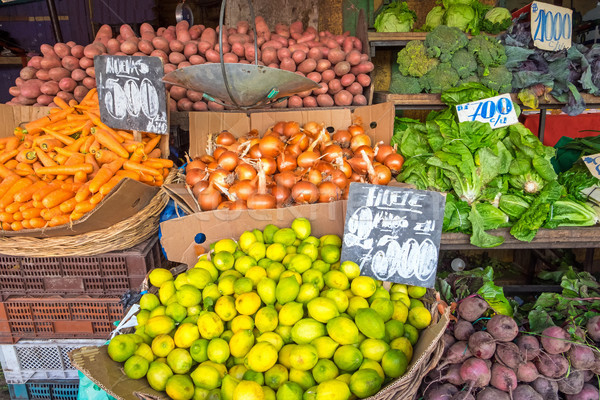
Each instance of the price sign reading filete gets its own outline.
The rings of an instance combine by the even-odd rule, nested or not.
[[[380,280],[434,288],[445,205],[445,197],[441,193],[388,186],[355,183],[351,183],[345,223],[341,261],[351,260],[360,265],[361,274]]]
[[[167,108],[165,84],[161,81],[164,74],[162,61],[159,57],[136,56],[95,56],[94,60],[100,109],[100,115],[102,122],[113,128],[164,134],[168,133]]]
[[[557,51],[570,48],[572,41],[572,10],[570,9],[545,3],[534,1],[531,6],[531,34],[534,42],[534,46],[542,50]]]
[[[498,128],[509,125],[516,124],[518,120],[512,100],[509,94],[501,95],[481,100],[462,104],[456,106],[459,122],[474,121],[485,122],[489,123],[492,128]]]

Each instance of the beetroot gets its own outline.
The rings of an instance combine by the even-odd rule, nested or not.
[[[538,340],[536,337],[528,335],[523,335],[518,337],[516,343],[522,355],[525,360],[530,361],[534,359],[539,355],[540,351],[540,345]]]
[[[544,375],[545,377],[552,378],[556,379],[561,378],[565,375],[569,368],[569,364],[565,357],[559,355],[555,355],[551,354],[541,353],[535,361],[535,364],[540,374]]]
[[[425,395],[425,400],[450,400],[454,394],[458,392],[458,389],[452,385],[448,384],[444,384],[432,390],[427,391]]]
[[[470,297],[461,301],[458,306],[458,312],[461,318],[467,321],[473,322],[482,316],[489,307],[488,303],[484,300],[478,297]]]
[[[487,326],[488,331],[496,340],[504,342],[509,342],[515,339],[518,334],[518,327],[514,319],[508,316],[504,315],[497,314],[488,321]]]
[[[518,346],[514,343],[509,342],[505,343],[497,343],[496,355],[496,359],[505,365],[512,369],[517,370],[519,366],[525,363],[520,352]]]
[[[449,348],[445,360],[436,368],[441,369],[449,364],[455,364],[460,363],[469,358],[473,356],[472,355],[468,347],[468,343],[465,341],[458,341]]]
[[[446,331],[442,337],[442,339],[444,343],[444,357],[451,345],[455,343],[456,341],[455,337],[447,332]]]
[[[494,363],[491,370],[491,379],[490,381],[491,385],[500,390],[510,393],[517,387],[517,379],[516,375],[513,370],[505,366],[498,363]]]
[[[596,316],[594,317],[589,319],[587,325],[586,324],[587,333],[594,341],[599,342],[600,340],[600,316]]]
[[[581,392],[577,394],[573,395],[567,395],[566,398],[568,400],[599,400],[599,393],[598,388],[593,385],[589,384],[585,384]]]
[[[493,337],[488,333],[484,331],[477,331],[470,336],[468,340],[469,349],[474,356],[481,359],[490,359],[494,354],[496,350],[496,343]]]
[[[568,356],[571,363],[572,367],[576,369],[585,370],[589,369],[593,367],[595,362],[595,358],[593,350],[589,346],[585,345],[573,345],[568,352]]]
[[[511,400],[509,394],[493,387],[487,387],[480,391],[477,395],[476,400]]]
[[[539,373],[533,362],[527,361],[519,366],[516,373],[518,381],[528,383],[535,381],[539,377]]]
[[[585,343],[586,339],[585,331],[580,327],[576,325],[572,324],[568,325],[563,328],[568,332],[573,332],[571,335],[572,339],[579,342],[584,343]]]
[[[545,400],[542,396],[530,386],[525,384],[517,385],[517,388],[513,391],[512,396],[513,400]]]
[[[454,395],[451,399],[452,400],[475,400],[475,399],[472,394],[469,393],[464,391],[460,391]]]
[[[470,393],[473,387],[485,387],[489,385],[491,377],[490,371],[488,367],[484,361],[480,359],[472,357],[468,359],[461,365],[460,372],[461,377],[469,386],[468,394]]]
[[[545,351],[550,354],[558,354],[563,353],[569,350],[571,346],[570,342],[571,338],[569,334],[565,330],[560,327],[556,326],[552,326],[545,329],[542,333],[541,339],[541,343]]]
[[[454,329],[454,336],[457,340],[468,341],[470,337],[475,331],[471,322],[464,320],[460,320],[455,324]]]
[[[558,400],[558,386],[556,382],[547,379],[543,377],[539,377],[532,383],[532,387],[540,394],[544,397],[545,400]]]
[[[584,375],[582,371],[571,371],[571,373],[567,376],[557,382],[559,391],[565,394],[571,395],[578,394],[583,388],[585,382],[584,379]]]

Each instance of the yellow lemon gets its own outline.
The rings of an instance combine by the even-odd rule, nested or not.
[[[342,290],[346,290],[350,285],[348,278],[345,274],[337,270],[330,270],[329,272],[325,273],[324,277],[324,281],[326,285],[330,288],[334,288]]]
[[[140,307],[142,310],[146,310],[151,311],[158,307],[161,304],[159,299],[155,294],[149,293],[145,293],[141,298],[139,302]]]
[[[150,386],[155,390],[160,391],[165,391],[167,381],[173,374],[172,370],[169,368],[167,364],[161,362],[155,363],[154,362],[150,364],[146,377]]]
[[[185,374],[192,368],[193,360],[190,354],[187,350],[180,348],[174,348],[167,356],[167,364],[175,374]]]
[[[328,298],[324,297],[318,297],[308,302],[307,307],[308,313],[310,317],[322,323],[326,323],[333,318],[337,317],[339,313],[336,303],[332,300]],[[346,296],[342,294],[344,297]]]
[[[415,346],[418,340],[419,334],[417,329],[413,326],[409,324],[405,324],[404,327],[404,337],[407,338],[412,346]]]
[[[273,345],[267,342],[256,343],[245,357],[245,365],[250,369],[257,372],[263,372],[271,368],[277,361],[278,355],[277,351]]]
[[[200,334],[197,325],[190,323],[184,323],[179,325],[174,335],[174,342],[177,347],[182,348],[189,348],[194,342],[200,338]]]
[[[236,332],[231,338],[229,342],[229,346],[231,354],[235,357],[244,357],[250,350],[254,344],[255,339],[253,334],[251,330],[247,329],[243,329]]]
[[[138,348],[137,349],[134,354],[140,356],[144,358],[150,362],[154,361],[155,357],[150,346],[148,344],[144,343],[140,343]]]
[[[327,298],[331,300],[336,304],[337,310],[341,313],[345,312],[348,308],[349,304],[349,299],[345,292],[339,289],[332,288],[326,290],[322,292],[322,296]]]
[[[315,400],[347,400],[351,397],[351,393],[349,387],[345,382],[335,379],[323,382],[318,385]]]
[[[166,383],[165,388],[166,393],[171,399],[176,400],[191,400],[194,395],[194,384],[188,375],[177,375],[179,374],[169,377]]]
[[[368,276],[358,276],[352,280],[351,284],[351,288],[353,295],[360,296],[364,298],[368,298],[374,294],[377,288],[376,283],[374,279]]]
[[[203,389],[210,390],[214,389],[220,386],[222,380],[219,371],[211,365],[201,364],[190,374],[195,386]]]
[[[178,289],[176,293],[178,303],[185,307],[191,307],[200,304],[202,299],[202,295],[199,289],[189,284],[185,284]]]
[[[244,374],[247,370],[247,368],[242,364],[238,364],[230,368],[228,374],[239,380],[241,380]]]
[[[369,304],[367,300],[364,298],[359,296],[355,296],[350,298],[349,297],[348,305],[348,309],[347,307],[346,312],[353,318],[354,318],[358,309],[365,308],[369,308]]]
[[[268,305],[272,305],[276,302],[276,298],[275,294],[276,290],[276,285],[277,285],[276,281],[268,277],[264,277],[259,280],[256,286],[257,292],[263,302]]]
[[[409,340],[405,337],[400,337],[395,339],[390,342],[390,347],[393,349],[402,351],[405,355],[408,361],[409,362],[410,362],[412,358],[413,350],[412,346]]]
[[[313,368],[312,371],[313,376],[316,382],[319,383],[329,380],[334,379],[339,375],[339,371],[337,367],[334,362],[328,359],[320,359]]]
[[[326,330],[325,325],[311,318],[304,318],[299,321],[292,327],[291,332],[291,337],[294,342],[298,344],[307,344],[311,342],[316,338],[322,336],[326,335]]]
[[[224,329],[223,321],[219,317],[216,313],[212,312],[205,312],[199,316],[197,323],[198,328],[202,337],[206,339],[211,339],[219,336],[223,333]]]
[[[254,292],[242,293],[244,294],[239,295],[235,302],[235,307],[238,313],[245,315],[251,315],[257,312],[261,304],[261,300],[258,294]]]
[[[209,340],[203,338],[197,340],[193,342],[189,349],[192,359],[197,362],[201,363],[208,360],[207,351]]]
[[[171,318],[165,315],[159,315],[149,319],[144,327],[145,327],[145,333],[149,336],[153,338],[157,336],[162,334],[166,334],[172,331],[175,327],[175,321]]]
[[[268,306],[260,308],[256,313],[255,318],[255,325],[260,333],[271,332],[275,330],[278,324],[278,313],[273,306]]]
[[[258,383],[251,381],[241,381],[236,387],[233,393],[233,400],[265,400],[264,393],[262,387]]]
[[[408,316],[409,309],[404,302],[396,300],[392,301],[394,308],[393,314],[392,315],[392,319],[404,323],[406,323]]]
[[[267,342],[272,344],[278,352],[283,346],[284,344],[282,337],[278,334],[274,332],[266,332],[262,334],[255,340],[258,342]]]
[[[375,395],[380,389],[384,379],[374,370],[370,368],[365,368],[355,372],[351,377],[349,386],[352,393],[361,399]]]
[[[362,353],[364,358],[370,359],[379,362],[383,357],[383,356],[390,348],[389,344],[382,340],[376,339],[367,338],[360,343],[360,349]]]
[[[406,372],[408,364],[408,360],[403,352],[399,350],[393,349],[385,353],[381,361],[381,365],[385,375],[392,378],[396,378],[403,375]]]
[[[188,278],[188,283],[193,286],[200,290],[204,289],[208,284],[214,281],[212,276],[208,270],[201,268],[192,268],[187,272]]]
[[[382,380],[386,377],[383,370],[379,363],[373,360],[368,359],[364,359],[359,369],[359,370],[366,369],[371,369],[377,372],[378,376],[379,375]]]
[[[358,343],[358,335],[359,331],[355,322],[348,318],[342,317],[338,317],[332,319],[327,322],[327,332],[332,339],[338,343],[344,345]]]
[[[359,265],[352,261],[345,261],[341,263],[339,270],[345,274],[348,278],[350,280],[352,280],[360,276],[360,269]]]
[[[358,369],[363,361],[363,356],[359,349],[351,345],[345,345],[339,347],[335,352],[333,358],[334,362],[340,370],[347,371],[353,371]]]
[[[408,323],[417,329],[423,329],[429,326],[431,322],[431,315],[429,311],[424,307],[416,307],[409,310],[408,315]]]
[[[234,283],[234,294],[239,295],[250,292],[253,290],[253,281],[249,278],[245,277],[237,279]]]
[[[216,314],[224,321],[231,321],[236,317],[237,313],[236,309],[235,300],[232,296],[222,296],[216,301],[214,308]]]
[[[210,340],[207,349],[207,355],[210,360],[216,363],[225,363],[229,357],[230,351],[229,345],[224,339],[220,338],[214,338]]]
[[[235,333],[236,333],[241,330],[250,330],[254,329],[254,321],[251,316],[245,315],[237,315],[231,322],[231,330]]]
[[[311,344],[316,348],[319,359],[331,359],[339,345],[338,343],[328,336],[322,336],[312,340]]]
[[[408,294],[411,298],[418,299],[422,297],[426,294],[427,289],[425,287],[413,286],[408,286]]]
[[[316,364],[318,360],[318,356],[317,351],[315,347],[309,344],[303,344],[297,346],[293,348],[290,354],[290,361],[291,367],[300,370],[309,370],[313,368]]]
[[[254,258],[247,255],[245,255],[240,257],[235,261],[234,266],[235,270],[239,272],[240,274],[244,274],[252,267],[257,265],[257,263],[255,259]]]
[[[221,400],[232,400],[235,387],[239,384],[240,380],[229,374],[228,374],[223,377],[221,385]]]
[[[260,266],[253,266],[246,272],[245,277],[249,278],[253,283],[253,287],[256,287],[258,283],[262,278],[267,277],[267,274],[266,269]]]
[[[280,364],[276,364],[264,373],[265,384],[272,389],[275,390],[279,389],[288,379],[289,374],[287,368]]]
[[[211,261],[207,260],[200,260],[195,264],[194,268],[204,269],[210,273],[212,281],[216,281],[219,275],[219,271]]]
[[[237,248],[237,244],[234,240],[230,239],[221,239],[215,243],[214,248],[215,253],[222,252],[220,251],[225,251],[230,253],[234,253],[235,252]]]
[[[278,353],[278,361],[287,368],[289,369],[291,368],[290,357],[291,351],[295,348],[296,344],[285,344]]]
[[[166,334],[162,334],[155,337],[152,342],[151,347],[154,354],[158,357],[166,357],[175,347],[174,339],[170,335]]]
[[[169,270],[162,268],[154,268],[150,273],[148,277],[150,284],[158,288],[165,282],[175,280],[172,274]]]
[[[239,277],[231,274],[226,276],[221,276],[217,285],[218,289],[223,296],[227,296],[232,295],[235,293],[234,284],[235,282]]]
[[[313,386],[317,384],[316,383],[312,374],[312,371],[308,370],[299,370],[292,367],[289,371],[289,381],[297,383],[304,391]]]

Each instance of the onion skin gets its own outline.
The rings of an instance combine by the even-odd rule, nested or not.
[[[374,167],[375,172],[370,178],[371,183],[378,185],[386,185],[390,182],[392,174],[389,168],[384,165],[379,165]]]
[[[209,186],[209,184],[207,180],[202,180],[204,181],[200,181],[195,184],[192,189],[193,196],[198,199],[198,195]]]
[[[218,158],[218,162],[219,166],[228,171],[234,171],[238,164],[239,160],[239,159],[236,153],[232,152],[233,151],[225,150]]]
[[[201,181],[206,180],[208,173],[206,170],[197,168],[193,168],[195,169],[188,170],[186,173],[186,184],[192,187],[194,187],[197,183]]]
[[[330,163],[334,162],[338,157],[342,157],[343,155],[342,150],[340,146],[336,144],[330,144],[324,149],[323,154],[323,160]]]
[[[279,121],[273,126],[272,131],[276,133],[281,136],[282,135],[284,134],[285,121]]]
[[[285,171],[278,174],[274,175],[274,180],[277,185],[280,186],[290,189],[294,186],[299,179],[293,172],[289,171]]]
[[[186,165],[186,172],[193,169],[200,169],[205,170],[206,168],[206,164],[199,159],[195,159],[191,161]]]
[[[365,174],[367,171],[368,166],[364,159],[361,157],[354,157],[350,159],[349,158],[348,163],[354,172],[355,173],[361,175]]]
[[[392,146],[388,145],[381,145],[377,147],[377,153],[375,157],[376,162],[384,163],[385,158],[389,155],[395,153],[395,152]]]
[[[263,168],[266,175],[272,175],[276,173],[277,171],[277,163],[275,159],[271,157],[262,157],[260,161],[261,161],[262,167]]]
[[[338,130],[332,135],[332,139],[334,143],[338,145],[342,148],[348,148],[350,145],[350,141],[352,137],[352,135],[346,130]]]
[[[364,129],[362,126],[355,124],[348,127],[348,131],[351,135],[353,137],[365,133]]]
[[[323,182],[318,186],[319,192],[319,202],[324,203],[339,200],[341,196],[342,192],[340,188],[332,182]]]
[[[251,195],[246,202],[247,209],[269,209],[276,208],[277,203],[275,196],[267,193],[256,193]]]
[[[307,178],[308,182],[309,182],[315,185],[319,185],[322,181],[323,177],[321,172],[315,169],[311,169],[308,173],[308,177]]]
[[[283,134],[284,136],[291,137],[298,133],[300,133],[300,127],[298,123],[294,121],[290,121],[285,123],[283,129]]]
[[[271,136],[264,136],[259,142],[259,150],[262,156],[275,158],[282,152],[284,148],[284,144],[278,137],[270,135]]]
[[[317,202],[319,198],[319,191],[317,186],[310,182],[303,181],[297,183],[292,189],[292,197],[294,201],[298,204],[311,204]]]
[[[297,165],[302,168],[309,168],[313,166],[318,160],[319,156],[319,154],[313,151],[305,151],[297,157]]]
[[[280,172],[292,171],[297,168],[297,164],[296,157],[286,152],[282,152],[277,158],[277,167]]]
[[[218,160],[223,153],[227,151],[228,150],[224,147],[217,147],[213,152],[213,156],[218,162]]]
[[[291,194],[291,190],[289,188],[282,186],[276,185],[278,186],[273,187],[271,191],[272,195],[276,198],[276,201],[278,206],[282,206],[286,204],[290,198]]]
[[[200,193],[197,199],[199,204],[202,211],[208,211],[215,210],[223,200],[220,192],[212,187],[209,187]]]
[[[251,165],[244,163],[239,163],[235,170],[235,173],[238,180],[251,180],[257,177],[257,171]]]
[[[229,132],[227,131],[222,131],[216,138],[215,143],[219,146],[229,146],[233,145],[236,141],[235,137]]]
[[[345,189],[348,185],[349,181],[345,174],[340,170],[334,170],[331,174],[331,182],[333,183],[341,189]]]
[[[234,183],[229,189],[229,193],[234,194],[237,198],[245,201],[253,194],[257,192],[257,186],[252,181],[248,180],[242,180]]]
[[[350,149],[355,153],[357,149],[362,146],[371,146],[371,139],[365,134],[358,134],[360,135],[353,136],[350,143]]]
[[[246,201],[242,200],[236,200],[229,205],[229,210],[246,210],[247,208]]]
[[[401,155],[397,153],[392,153],[386,157],[383,163],[386,166],[390,169],[393,175],[397,175],[401,171],[404,161],[404,157]]]
[[[309,135],[314,137],[315,136],[319,133],[322,128],[322,125],[317,123],[318,122],[310,121],[303,126],[303,130]]]
[[[252,145],[247,153],[249,157],[254,159],[258,159],[262,157],[262,154],[259,148],[259,143]]]

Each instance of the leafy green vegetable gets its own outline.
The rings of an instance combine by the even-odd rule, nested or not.
[[[419,79],[419,83],[427,93],[441,93],[446,90],[451,88],[457,84],[460,78],[456,71],[449,62],[444,62],[437,65]]]
[[[474,55],[465,49],[461,49],[453,54],[451,61],[451,65],[457,72],[460,78],[466,78],[473,75],[477,68],[477,62]]]
[[[512,25],[512,16],[509,10],[503,7],[495,7],[486,12],[484,19],[481,22],[481,30],[493,34],[497,34],[502,31],[506,30],[508,27]]]
[[[374,23],[374,27],[377,32],[409,32],[413,27],[416,20],[416,13],[412,10],[409,9],[407,3],[403,1],[394,1],[385,7],[377,16]]]
[[[425,24],[422,30],[430,31],[443,23],[445,13],[445,9],[440,6],[436,6],[431,9],[431,11],[427,14]]]
[[[591,206],[585,203],[574,200],[564,199],[566,200],[558,200],[553,203],[550,210],[550,216],[544,228],[554,228],[564,226],[593,226],[599,222],[598,214]]]
[[[507,93],[511,92],[512,84],[512,74],[504,65],[500,65],[502,66],[488,68],[488,73],[480,77],[480,82],[484,85],[491,89],[498,91],[500,93]]]
[[[499,203],[499,208],[508,215],[511,219],[515,220],[520,218],[523,214],[530,206],[529,202],[523,197],[518,195],[512,194],[505,194],[500,197]]]
[[[548,183],[540,193],[534,200],[529,208],[517,222],[512,226],[510,233],[519,240],[530,242],[535,236],[539,228],[543,226],[547,219],[551,208],[551,205],[561,197],[564,188],[557,181],[553,181]]]
[[[569,170],[560,174],[558,177],[558,181],[564,186],[569,194],[575,199],[581,201],[585,201],[587,200],[586,196],[581,193],[582,190],[591,187],[595,185],[600,186],[600,180],[593,176],[585,166],[581,163],[575,165]]]
[[[513,317],[513,310],[509,302],[505,296],[502,288],[494,284],[492,280],[487,280],[477,292],[490,306],[497,314],[507,315]]]
[[[392,68],[391,80],[389,90],[390,93],[397,94],[417,94],[422,92],[422,88],[419,83],[418,78],[410,76],[405,76],[400,72],[398,68],[398,64],[395,62]]]
[[[498,92],[479,83],[467,83],[444,91],[441,96],[441,101],[450,106],[454,106],[490,97],[498,96]]]
[[[489,234],[486,232],[486,215],[481,213],[476,204],[471,206],[471,211],[468,216],[472,226],[472,234],[470,238],[470,244],[483,248],[489,248],[501,245],[505,240],[503,236],[497,236]],[[508,220],[507,215],[506,218]]]
[[[487,75],[489,67],[496,67],[506,63],[507,59],[504,47],[501,42],[496,39],[486,35],[480,34],[471,39],[468,44],[468,50],[475,54],[478,62],[484,69],[483,75],[481,73],[479,77]]]
[[[471,233],[471,223],[469,220],[469,215],[471,208],[467,202],[458,199],[451,193],[446,195],[446,201],[443,225],[443,230],[446,232],[454,232]]]
[[[477,33],[479,22],[476,12],[470,5],[462,4],[454,4],[447,8],[445,16],[445,22],[447,26],[457,28],[464,32],[470,32]]]

